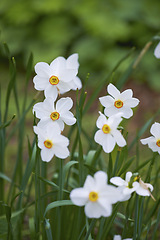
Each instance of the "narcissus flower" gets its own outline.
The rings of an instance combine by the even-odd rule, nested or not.
[[[48,125],[50,125],[51,129],[52,127],[55,123],[58,123],[60,127],[61,131],[63,131],[64,127],[64,123],[68,125],[72,125],[75,124],[76,120],[76,119],[73,114],[69,111],[72,107],[73,106],[73,102],[71,98],[67,97],[66,98],[62,98],[55,103],[53,99],[54,98],[47,98],[42,102],[40,102],[34,105],[33,110],[36,114],[36,117],[40,119],[40,122],[38,123],[38,127],[45,127]]]
[[[118,187],[121,192],[121,200],[119,201],[124,201],[128,200],[131,196],[132,192],[136,191],[137,188],[138,190],[139,184],[137,181],[137,174],[136,176],[130,172],[127,172],[125,178],[125,180],[120,177],[112,177],[110,180],[110,182],[117,186],[118,186]]]
[[[148,147],[154,152],[158,152],[160,155],[160,123],[155,122],[151,127],[150,132],[153,136],[147,137],[149,138],[142,139],[140,140],[143,145],[149,144],[148,145]]]
[[[136,193],[141,196],[151,196],[153,200],[155,200],[151,193],[153,190],[153,186],[152,185],[148,183],[144,183],[140,177],[139,179],[139,185],[137,189],[136,188]]]
[[[117,203],[115,202],[119,201],[119,197],[120,193],[116,187],[107,184],[107,175],[104,171],[99,171],[94,174],[94,177],[88,175],[86,179],[83,187],[79,188],[73,189],[70,194],[70,197],[73,203],[78,206],[85,206],[85,213],[87,217],[92,218],[98,218],[102,216],[107,217],[111,215],[112,211],[112,204]]]
[[[33,81],[36,89],[41,91],[44,90],[45,97],[50,97],[54,98],[55,101],[58,95],[58,94],[62,94],[69,91],[73,87],[71,87],[73,79],[75,79],[76,76],[78,72],[77,63],[76,65],[73,61],[73,57],[72,61],[68,61],[68,64],[66,59],[62,57],[57,57],[56,59],[52,61],[50,65],[44,62],[40,62],[35,65],[35,71],[37,75],[34,77]]]
[[[48,162],[52,159],[54,155],[58,157],[59,158],[65,159],[66,158],[69,156],[69,151],[67,147],[69,144],[69,140],[65,136],[61,135],[61,131],[58,124],[55,124],[52,128],[49,126],[48,126],[44,129],[42,129],[36,126],[34,126],[34,131],[38,136],[38,146],[41,150],[41,155],[42,161]]]
[[[107,119],[105,115],[100,112],[99,113],[100,115],[97,120],[96,124],[99,129],[95,134],[94,138],[95,142],[96,142],[102,146],[104,151],[107,153],[108,153],[112,152],[114,148],[116,143],[117,143],[118,146],[123,147],[126,145],[126,142],[124,138],[119,130],[117,130],[117,128],[121,121],[122,121],[121,114],[117,114],[112,116]]]
[[[156,58],[160,59],[160,42],[159,42],[154,51],[154,54]]]
[[[101,103],[105,108],[104,110],[104,114],[109,117],[119,112],[121,112],[123,117],[127,119],[131,117],[133,114],[132,108],[136,107],[139,103],[139,101],[137,98],[133,98],[133,91],[130,89],[128,89],[124,91],[121,93],[120,92],[113,84],[109,84],[107,88],[108,93],[112,96],[108,96],[100,97],[99,99]]]

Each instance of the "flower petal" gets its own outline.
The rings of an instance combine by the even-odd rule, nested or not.
[[[106,134],[105,139],[105,141],[104,141],[102,146],[104,151],[107,153],[108,153],[112,152],[114,148],[116,143],[114,138],[109,134]]]
[[[41,77],[48,77],[48,79],[51,75],[50,67],[47,63],[43,62],[40,62],[36,64],[35,67],[35,71],[37,74],[38,75]]]
[[[119,98],[120,94],[120,92],[114,85],[110,83],[107,88],[108,93],[116,99]]]
[[[35,89],[40,91],[45,90],[45,89],[49,84],[49,78],[47,77],[41,77],[37,75],[33,78],[34,87]]]
[[[53,98],[53,100],[54,102],[57,98],[58,94],[57,87],[50,85],[45,89],[44,93],[46,98],[48,97]]]
[[[78,58],[78,54],[76,53],[71,55],[67,58],[67,60],[66,65],[68,69],[78,69],[79,67]]]
[[[105,115],[100,112],[99,111],[100,116],[98,118],[96,122],[96,126],[101,129],[103,126],[103,125],[107,123],[107,119]]]
[[[139,100],[136,98],[132,98],[130,99],[126,99],[128,100],[124,101],[124,106],[126,106],[130,108],[134,108],[135,107],[139,104]]]
[[[152,136],[144,139],[141,139],[140,142],[144,145],[148,144],[152,142],[155,142],[155,137]]]
[[[84,188],[89,191],[93,191],[91,190],[95,189],[95,181],[93,177],[89,175],[88,175],[86,179],[84,184]]]
[[[132,175],[132,172],[127,172],[125,177],[125,181],[128,182],[129,182]]]
[[[109,107],[104,109],[104,114],[109,117],[118,113],[122,111],[122,108],[119,108],[119,109],[114,106]]]
[[[106,217],[111,215],[112,210],[112,206],[110,205],[106,206],[108,207],[107,211],[108,210],[106,213],[106,209],[103,209],[105,208],[96,202],[88,202],[85,206],[85,213],[88,218],[101,218],[99,217],[104,216]]]
[[[100,102],[103,106],[108,108],[109,107],[113,106],[114,105],[114,101],[113,97],[109,96],[103,96],[105,97],[100,97],[99,100]]]
[[[57,145],[57,144],[53,146],[54,152],[57,157],[60,158],[64,159],[68,157],[70,153],[67,147],[66,147],[62,145]]]
[[[97,188],[100,189],[106,186],[107,182],[107,174],[103,171],[99,171],[94,174],[94,178],[96,183]]]
[[[63,113],[70,110],[71,109],[73,105],[73,100],[69,97],[65,97],[67,98],[61,98],[61,99],[57,101],[56,105],[56,109],[59,113]]]
[[[151,126],[151,127],[150,131],[153,136],[156,136],[154,137],[158,139],[159,137],[160,139],[160,124],[156,122]]]
[[[125,186],[126,184],[125,180],[124,180],[120,177],[112,177],[110,180],[111,183],[117,186]]]
[[[41,155],[42,161],[48,162],[53,158],[54,154],[53,149],[48,149],[44,147],[41,151]]]
[[[116,130],[112,131],[112,134],[118,146],[123,147],[127,144],[126,141],[123,136],[120,132],[119,130]]]
[[[125,101],[126,100],[130,100],[128,99],[132,98],[133,94],[133,91],[130,89],[128,89],[124,91],[121,93],[121,100]]]
[[[78,206],[84,206],[88,200],[89,193],[86,189],[82,188],[75,188],[77,189],[73,189],[70,194],[70,198],[73,203]]]
[[[160,57],[160,42],[159,42],[154,51],[154,53],[155,57],[159,59]]]
[[[76,123],[76,119],[73,114],[74,113],[72,113],[68,111],[68,112],[65,113],[61,115],[61,119],[68,125],[72,125]]]

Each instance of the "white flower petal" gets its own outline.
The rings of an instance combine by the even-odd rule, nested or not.
[[[132,172],[127,172],[125,177],[125,181],[129,182],[131,177],[132,177]]]
[[[52,74],[55,75],[59,74],[59,72],[64,70],[65,68],[66,70],[66,59],[64,57],[60,56],[58,57],[51,62],[50,66],[52,70]]]
[[[154,51],[154,53],[155,57],[159,59],[160,57],[160,42],[159,42]]]
[[[126,141],[123,136],[120,132],[119,130],[116,130],[112,131],[112,134],[118,146],[123,147],[127,144]]]
[[[53,146],[54,152],[57,157],[60,158],[64,159],[68,157],[70,153],[69,152],[68,148],[62,145],[56,145],[58,144],[54,145]]]
[[[54,154],[53,149],[47,149],[45,146],[41,151],[41,157],[42,161],[48,162],[51,161],[52,157],[53,159]]]
[[[129,99],[125,101],[124,102],[124,106],[126,106],[132,108],[136,107],[139,103],[139,100],[136,98],[132,98],[130,99]]]
[[[49,84],[49,78],[47,77],[41,77],[37,75],[33,78],[34,87],[35,89],[40,91],[45,90],[45,89]]]
[[[59,77],[61,81],[65,82],[69,82],[73,80],[73,78],[77,75],[78,71],[79,70],[73,69],[66,69],[64,70],[59,73]]]
[[[93,177],[89,175],[88,175],[86,179],[84,184],[84,188],[89,191],[93,191],[95,187],[95,181]]]
[[[126,182],[120,177],[112,177],[110,180],[111,183],[117,186],[125,186]]]
[[[35,71],[37,74],[38,75],[41,77],[50,77],[51,76],[50,67],[47,63],[43,62],[40,62],[36,64],[35,67]]]
[[[133,94],[133,91],[130,89],[128,89],[126,90],[121,93],[121,99],[119,100],[125,101],[126,100],[130,100],[128,99],[132,98]]]
[[[78,90],[76,89],[80,90],[82,87],[82,83],[79,77],[76,76],[76,78],[75,76],[71,82],[71,89],[74,90]]]
[[[46,98],[48,97],[53,98],[53,102],[54,101],[57,99],[58,93],[57,87],[51,85],[51,84],[45,89],[44,93]]]
[[[113,106],[114,105],[114,101],[113,97],[109,96],[103,96],[105,97],[100,97],[99,100],[100,102],[103,106],[108,108],[109,107]]]
[[[83,206],[87,203],[88,199],[89,193],[86,189],[82,188],[75,188],[77,189],[73,189],[70,194],[70,198],[73,203],[78,206]]]
[[[122,111],[122,108],[119,108],[119,109],[114,106],[109,107],[104,109],[104,114],[109,117],[118,113]]]
[[[148,144],[152,142],[155,142],[155,137],[152,136],[144,139],[141,139],[140,142],[144,145]]]
[[[94,180],[95,178],[97,188],[100,189],[104,187],[105,185],[106,187],[107,179],[107,174],[106,173],[102,171],[99,171],[95,173],[94,176]]]
[[[154,137],[158,139],[159,137],[160,139],[160,123],[155,122],[151,127],[150,131],[153,136],[156,136]]]
[[[99,111],[100,116],[98,118],[96,122],[96,126],[101,129],[103,126],[103,125],[107,123],[107,120],[105,115],[100,112]]]
[[[113,239],[114,240],[121,240],[121,236],[119,235],[115,235]]]
[[[103,145],[104,140],[105,142],[106,137],[104,133],[103,134],[102,130],[98,130],[95,134],[94,138],[95,142],[101,145]]]
[[[102,146],[104,151],[107,153],[108,153],[112,152],[114,148],[116,143],[114,138],[109,134],[106,134],[105,139],[105,141],[104,141]]]
[[[78,54],[77,53],[70,55],[67,59],[66,64],[68,65],[66,65],[68,69],[78,69],[79,67],[78,58]]]
[[[67,98],[61,98],[61,99],[57,101],[56,105],[56,109],[59,113],[63,113],[69,111],[73,106],[73,100],[69,97],[65,97]]]
[[[129,119],[132,115],[133,117],[133,111],[130,107],[124,106],[121,108],[120,108],[122,113],[124,114],[121,116],[127,119]]]
[[[85,206],[85,213],[88,218],[100,218],[102,216],[110,216],[112,211],[112,206],[110,205],[108,205],[108,212],[105,211],[104,207],[103,207],[99,204],[96,202],[88,202]]]
[[[107,88],[108,93],[116,99],[119,98],[120,92],[114,85],[110,83]]]
[[[68,111],[67,113],[61,115],[62,120],[68,125],[72,125],[76,123],[76,119],[72,113]]]

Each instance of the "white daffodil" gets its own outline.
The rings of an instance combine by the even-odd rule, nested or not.
[[[38,123],[38,127],[45,127],[49,124],[51,128],[55,123],[58,123],[60,127],[61,131],[63,131],[64,127],[64,123],[68,125],[72,125],[75,124],[76,120],[76,119],[73,114],[69,111],[72,107],[73,106],[73,102],[71,98],[67,97],[66,98],[62,98],[55,103],[53,99],[54,98],[47,98],[42,102],[40,102],[34,105],[33,110],[34,113],[35,111],[36,117],[40,119],[40,122]]]
[[[58,94],[62,94],[71,90],[71,83],[76,76],[78,72],[78,69],[74,67],[76,66],[72,60],[68,65],[66,59],[62,57],[57,57],[56,59],[52,61],[50,65],[44,62],[40,62],[35,65],[35,71],[37,75],[34,77],[33,81],[36,89],[41,91],[44,90],[45,97],[50,97],[54,98],[55,101],[58,95]],[[69,69],[68,67],[69,64]]]
[[[66,61],[67,69],[73,69],[77,70],[78,73],[79,64],[78,59],[78,54],[76,53],[68,57]],[[75,76],[77,77],[74,77],[72,81],[69,84],[72,90],[82,89],[80,88],[82,88],[82,84],[80,79],[78,78],[80,77]]]
[[[122,238],[121,237],[120,235],[115,235],[113,239],[114,240],[121,240]],[[124,239],[122,240],[132,240],[132,238],[126,238]]]
[[[131,117],[133,115],[133,111],[134,110],[130,109],[135,107],[139,104],[139,100],[137,98],[133,98],[133,91],[130,89],[128,89],[124,91],[121,93],[120,92],[113,84],[109,84],[107,88],[108,93],[112,96],[108,96],[100,97],[99,99],[101,103],[105,108],[104,110],[104,114],[109,117],[119,112],[121,112],[123,117],[127,119]]]
[[[149,144],[148,145],[148,146],[151,150],[152,149],[153,152],[158,152],[160,155],[160,123],[155,122],[151,127],[150,132],[153,136],[147,137],[149,138],[142,139],[140,140],[143,145]]]
[[[133,176],[131,172],[127,172],[125,178],[125,180],[120,177],[112,177],[110,180],[111,183],[117,186],[118,186],[118,187],[121,192],[121,200],[119,201],[124,201],[128,200],[131,196],[132,192],[136,191],[138,189],[139,185],[139,184],[140,183],[136,182],[138,178],[136,178],[138,177],[134,175]]]
[[[112,116],[107,119],[105,115],[100,112],[99,113],[100,115],[97,120],[96,124],[99,129],[95,134],[94,138],[95,142],[96,142],[102,146],[104,151],[107,153],[110,153],[114,149],[116,142],[118,146],[123,147],[126,145],[126,142],[124,138],[119,130],[117,130],[117,128],[121,121],[122,121],[121,114],[117,114]]]
[[[160,42],[159,42],[154,51],[154,54],[156,58],[160,59]]]
[[[88,175],[86,179],[83,187],[77,188],[72,190],[70,194],[70,197],[73,203],[78,206],[85,206],[85,213],[88,218],[99,218],[102,216],[107,217],[111,215],[112,211],[112,204],[113,204],[119,201],[119,190],[115,187],[107,184],[107,175],[104,171],[99,171],[94,174],[94,177]]]
[[[136,188],[136,193],[141,196],[151,196],[154,201],[155,201],[155,199],[151,193],[153,190],[153,186],[152,185],[148,183],[144,183],[140,177],[139,180],[139,185],[137,189]]]
[[[59,158],[65,159],[66,158],[69,156],[69,151],[67,147],[69,145],[69,141],[66,137],[61,135],[61,131],[58,124],[54,124],[56,125],[52,126],[53,127],[47,126],[45,130],[40,128],[36,126],[34,126],[34,131],[38,136],[38,146],[41,150],[41,155],[42,161],[48,162],[52,159],[54,155],[58,157]]]

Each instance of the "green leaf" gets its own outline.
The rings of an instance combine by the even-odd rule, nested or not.
[[[7,122],[5,123],[0,125],[0,129],[5,128],[10,125],[13,120],[14,119],[16,115],[14,114],[12,118]]]
[[[62,200],[60,201],[56,201],[49,204],[48,204],[44,213],[44,219],[48,211],[52,210],[51,209],[63,206],[74,205],[71,200]]]

